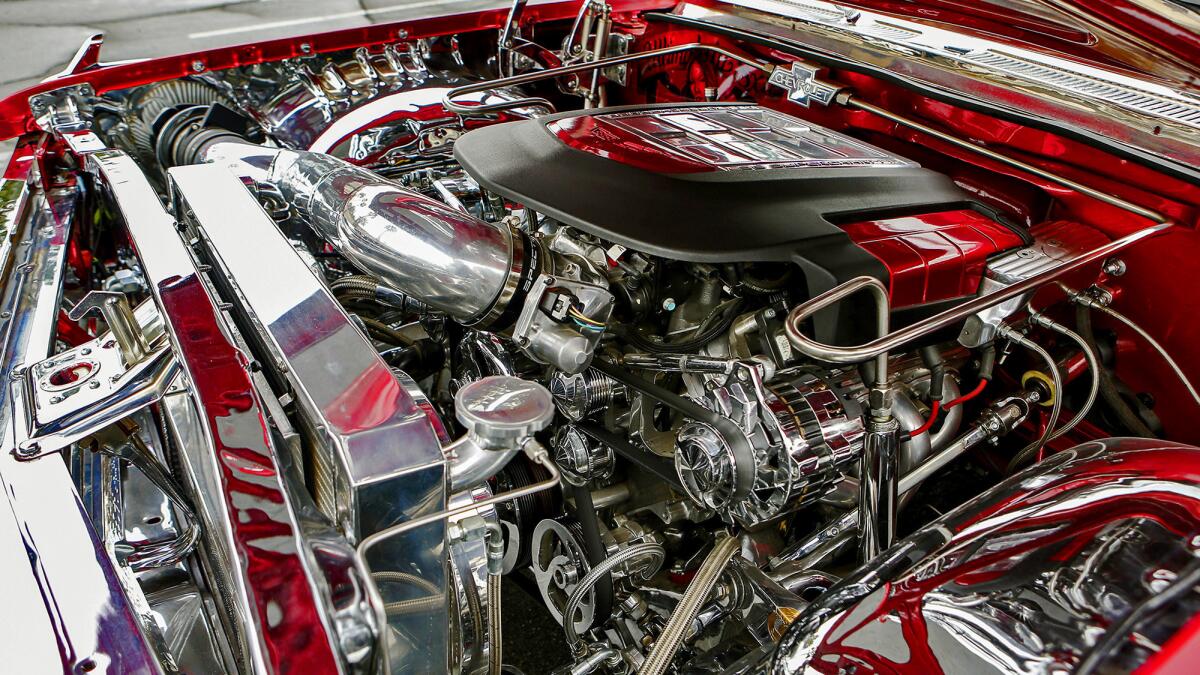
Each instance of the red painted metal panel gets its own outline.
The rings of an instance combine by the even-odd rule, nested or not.
[[[894,307],[906,307],[971,295],[977,291],[988,257],[1022,245],[1023,239],[1010,228],[974,211],[957,210],[868,221],[843,225],[844,229],[854,241],[881,261],[889,270],[891,299]]]

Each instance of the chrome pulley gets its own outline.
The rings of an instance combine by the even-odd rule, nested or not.
[[[567,518],[542,520],[535,529],[532,541],[532,568],[538,588],[548,609],[560,624],[564,623],[563,611],[578,582],[586,575],[590,568],[587,561],[579,522]],[[582,632],[592,625],[595,606],[594,591],[589,591],[572,617],[576,631]]]

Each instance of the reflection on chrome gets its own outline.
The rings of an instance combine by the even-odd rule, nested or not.
[[[1200,299],[1191,270],[1200,251],[1200,99],[1196,93],[1200,14],[1156,0],[1113,18],[1111,3],[1038,4],[856,1],[855,8],[814,0],[654,3],[608,0],[533,4],[510,5],[135,62],[104,63],[100,35],[87,41],[66,71],[0,102],[0,130],[16,140],[0,186],[0,558],[7,580],[0,645],[8,672],[401,674],[950,673],[1167,672],[1194,649],[1200,607],[1200,441],[1192,376],[1199,366]]]

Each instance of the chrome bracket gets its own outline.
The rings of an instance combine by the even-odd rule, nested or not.
[[[76,442],[160,400],[168,389],[179,368],[169,344],[162,336],[161,320],[153,303],[146,301],[136,311],[137,334],[142,335],[143,325],[152,336],[141,359],[128,365],[113,333],[105,333],[95,339],[33,364],[10,384],[14,413],[14,438],[17,446],[11,452],[20,461],[32,460],[64,449]]]
[[[81,83],[33,95],[29,99],[30,111],[38,127],[62,138],[74,154],[85,154],[105,149],[105,145],[92,131],[93,116],[92,111],[96,95],[92,85],[88,83]]]
[[[172,502],[183,523],[176,536],[161,540],[140,543],[116,542],[113,547],[119,561],[135,572],[178,564],[194,550],[200,534],[196,514],[171,477],[169,472],[140,437],[138,426],[130,421],[121,421],[116,425],[110,426],[84,439],[84,444],[93,450],[126,462],[135,467]]]
[[[609,37],[607,55],[612,56],[624,56],[630,53],[630,48],[633,43],[633,36],[621,33],[611,33]],[[626,86],[628,70],[628,65],[618,65],[607,68],[602,71],[604,78],[620,86]]]
[[[133,313],[124,293],[113,291],[91,291],[74,307],[69,311],[68,316],[72,321],[78,321],[93,313],[99,313],[109,327],[126,367],[132,366],[145,358],[148,350],[144,334]]]
[[[770,73],[768,83],[787,90],[787,97],[789,101],[807,107],[814,101],[826,106],[830,105],[841,88],[817,78],[818,68],[799,62],[792,62],[789,67],[785,65],[778,65]]]

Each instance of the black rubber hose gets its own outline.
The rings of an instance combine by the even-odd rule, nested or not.
[[[929,369],[931,376],[928,398],[929,402],[941,401],[943,394],[943,388],[946,370],[945,363],[941,354],[937,347],[931,345],[920,348],[920,354],[925,366]]]
[[[1098,363],[1099,368],[1100,384],[1099,392],[1102,398],[1125,428],[1139,436],[1152,438],[1156,436],[1140,417],[1133,411],[1120,394],[1115,379],[1106,367]],[[1094,334],[1091,319],[1090,309],[1083,305],[1077,305],[1075,314],[1077,326],[1080,335],[1095,353],[1100,353]],[[1057,395],[1062,395],[1060,391]]]
[[[996,361],[996,349],[994,343],[989,343],[982,347],[979,367],[978,378],[982,380],[992,380],[994,369]]]
[[[390,367],[400,369],[413,378],[419,380],[440,368],[443,361],[443,351],[435,341],[429,340],[421,340],[410,346],[399,346],[385,350],[379,354]]]
[[[367,329],[367,331],[373,338],[392,344],[412,347],[415,343],[413,339],[397,331],[386,324],[375,319],[359,315],[359,318]]]
[[[582,486],[571,486],[577,518],[580,523],[583,537],[586,557],[592,569],[607,559],[607,551],[602,539],[597,520],[597,515],[591,494],[586,485]],[[593,622],[585,631],[604,624],[611,616],[613,605],[613,584],[611,574],[606,574],[598,580],[594,587],[594,605]],[[572,617],[564,617],[564,621],[571,621]]]

